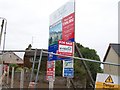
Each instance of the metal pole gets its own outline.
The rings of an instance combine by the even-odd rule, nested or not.
[[[82,58],[71,56],[64,55],[58,54],[51,52],[46,51],[42,51],[43,53],[55,55],[60,56],[67,57],[80,60],[88,61],[102,64],[114,65],[115,66],[120,66],[120,64],[113,63],[109,62],[103,62],[95,60],[90,59]],[[4,50],[4,52],[35,52],[35,50]],[[0,50],[0,52],[3,52],[3,50]]]
[[[40,68],[41,62],[42,57],[43,49],[41,49],[40,57],[38,66],[37,73],[35,81],[35,87],[36,89],[36,85],[38,80],[38,76]]]
[[[33,74],[35,63],[36,56],[37,52],[37,48],[36,50],[35,48],[34,59],[32,67],[31,77],[30,78],[30,83],[32,80]]]
[[[66,57],[73,58],[74,59],[87,61],[92,62],[103,64],[113,65],[116,66],[120,66],[120,64],[113,63],[109,62],[103,62],[95,60],[90,59],[82,58],[71,56],[64,55],[58,54],[51,52],[49,52],[43,51],[43,53],[51,54],[54,55]]]

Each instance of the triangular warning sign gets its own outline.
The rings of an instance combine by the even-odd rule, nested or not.
[[[107,83],[114,83],[112,77],[109,75],[105,81]]]

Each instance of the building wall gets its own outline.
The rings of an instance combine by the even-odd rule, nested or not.
[[[12,63],[19,64],[23,64],[23,60],[17,56],[13,53],[9,52],[5,53],[4,52],[2,59],[4,62],[5,63]]]
[[[105,62],[109,62],[118,64],[119,63],[118,60],[120,61],[120,57],[118,55],[113,49],[112,47],[111,47],[108,54]],[[108,65],[104,64],[104,73],[115,75],[119,76],[118,75],[119,73],[118,72],[118,66]]]

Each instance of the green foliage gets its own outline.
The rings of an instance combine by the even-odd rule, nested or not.
[[[17,69],[16,67],[16,72],[21,72],[22,68],[23,67],[18,67]]]
[[[85,58],[95,60],[100,61],[100,60],[99,56],[98,56],[96,51],[93,49],[89,49],[88,47],[84,47],[78,43],[77,44],[78,46],[80,51],[83,56],[83,58]],[[86,61],[86,63],[91,73],[94,80],[96,79],[96,75],[98,72],[102,72],[102,70],[99,63],[91,62]]]
[[[85,79],[86,73],[84,68],[82,64],[79,60],[74,60],[74,73],[75,71],[74,75],[75,79],[76,77],[79,78]]]
[[[62,70],[63,68],[62,61],[56,61],[55,64],[55,75],[58,76],[62,76]]]
[[[9,64],[10,68],[11,67],[17,68],[19,66],[16,64]]]
[[[29,72],[31,70],[27,67],[25,67],[23,68],[25,72]]]

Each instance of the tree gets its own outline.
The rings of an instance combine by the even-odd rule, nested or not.
[[[81,45],[78,43],[77,44],[78,46],[80,51],[83,56],[83,58],[85,58],[95,60],[100,61],[100,60],[99,56],[98,56],[96,51],[94,49],[90,49],[87,47],[85,47]],[[102,70],[99,63],[91,62],[86,61],[86,63],[91,73],[94,80],[96,79],[96,76],[98,72],[102,72]]]

